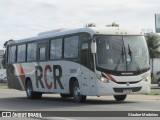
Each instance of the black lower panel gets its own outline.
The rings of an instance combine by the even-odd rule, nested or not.
[[[11,88],[15,89],[22,90],[22,87],[18,79],[18,77],[9,77],[7,78],[8,80],[8,87]]]
[[[121,93],[122,93],[126,90],[131,90],[132,92],[136,92],[140,91],[142,87],[131,87],[129,88],[113,88],[114,92]]]

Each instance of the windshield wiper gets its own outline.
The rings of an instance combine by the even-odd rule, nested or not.
[[[130,48],[129,43],[128,46],[128,53],[130,57],[132,63],[132,56],[134,60],[136,65],[138,66],[136,68],[138,72],[141,72],[141,70],[136,60],[136,59],[132,53],[131,49]]]
[[[122,47],[121,55],[117,62],[117,63],[114,70],[118,71],[117,70],[118,68],[121,60],[121,58],[123,63],[124,61],[124,57],[123,57],[125,53]]]
[[[121,57],[122,55],[122,60],[124,63],[124,57],[123,56],[125,53],[122,47]]]
[[[128,54],[130,55],[131,63],[132,61],[132,50],[131,52],[130,47],[128,43]]]

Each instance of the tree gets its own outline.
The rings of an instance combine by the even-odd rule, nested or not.
[[[158,34],[148,33],[150,34],[146,34],[146,39],[148,47],[150,58],[151,58],[152,66],[151,70],[152,70],[151,74],[151,78],[154,79],[153,74],[154,73],[153,70],[154,70],[153,65],[153,58],[160,58],[160,36],[156,35]]]
[[[84,26],[86,27],[95,27],[97,26],[93,23],[89,23]]]
[[[119,27],[119,24],[118,24],[114,22],[111,22],[113,23],[105,26],[110,27]]]
[[[5,70],[6,68],[6,50],[5,53],[3,55],[2,65]]]

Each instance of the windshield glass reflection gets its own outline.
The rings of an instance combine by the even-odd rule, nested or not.
[[[146,42],[143,36],[106,36],[98,35],[97,37],[96,35],[97,45],[97,66],[104,69],[116,71],[140,71],[143,69],[149,68],[149,58],[148,51],[147,47]]]

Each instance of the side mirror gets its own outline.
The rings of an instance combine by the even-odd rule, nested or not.
[[[97,45],[96,41],[92,41],[91,46],[91,53],[94,53],[94,55],[97,51]]]

